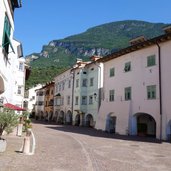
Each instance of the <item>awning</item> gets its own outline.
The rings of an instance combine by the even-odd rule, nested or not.
[[[8,103],[4,104],[4,107],[14,110],[21,111],[26,111],[26,109],[20,107],[12,104],[11,103]]]

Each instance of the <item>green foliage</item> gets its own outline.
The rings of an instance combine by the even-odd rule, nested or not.
[[[1,137],[4,130],[9,134],[17,125],[18,124],[18,120],[19,116],[16,114],[15,114],[14,110],[11,110],[4,108],[3,111],[0,111],[0,137]]]

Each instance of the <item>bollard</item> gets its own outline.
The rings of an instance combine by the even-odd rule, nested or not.
[[[31,131],[28,129],[26,133],[26,135],[24,139],[23,150],[21,151],[25,154],[29,155],[30,153],[30,141]]]
[[[17,131],[17,136],[22,136],[22,132],[23,124],[19,123],[21,124],[18,124]]]
[[[27,135],[24,139],[23,150],[21,151],[25,154],[29,154],[30,152],[30,137],[28,136]]]

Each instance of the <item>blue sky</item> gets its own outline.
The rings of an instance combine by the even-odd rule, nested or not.
[[[48,44],[50,40],[57,39],[61,39],[66,37],[72,35],[84,32],[89,28],[106,23],[111,22],[123,20],[140,20],[152,22],[156,23],[158,22],[167,23],[171,23],[171,17],[170,13],[171,9],[171,0],[47,0],[22,0],[23,7],[15,10],[15,38],[23,43],[24,55],[28,55],[34,52],[40,52],[44,44]]]

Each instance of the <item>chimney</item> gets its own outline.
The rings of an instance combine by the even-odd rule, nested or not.
[[[82,59],[78,58],[76,60],[76,64],[83,62],[82,61]]]
[[[146,38],[144,36],[141,36],[137,37],[133,39],[132,39],[128,42],[132,45],[133,45],[144,42],[145,40],[146,42]]]
[[[165,31],[165,33],[171,33],[171,25],[165,27],[164,26],[163,31]]]
[[[93,61],[93,62],[99,59],[100,58],[102,57],[98,56],[93,55],[93,56],[90,57],[91,61]]]

